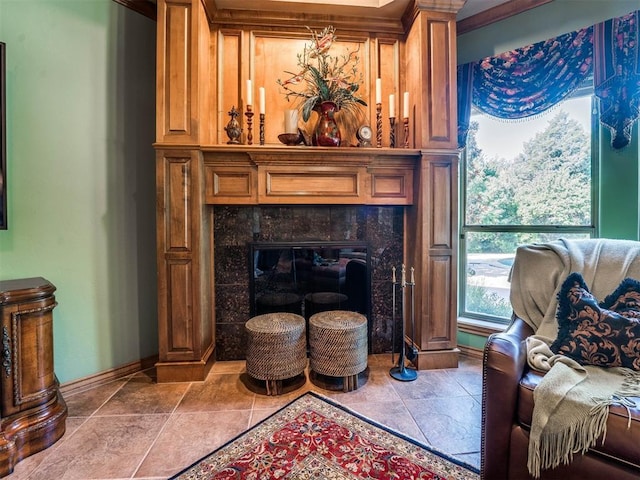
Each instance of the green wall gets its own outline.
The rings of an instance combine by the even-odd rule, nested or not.
[[[41,276],[56,284],[58,306],[54,312],[54,357],[56,373],[62,384],[157,354],[157,323],[155,246],[155,174],[153,149],[155,116],[155,22],[110,0],[0,0],[0,40],[7,44],[8,231],[0,231],[0,280]]]
[[[458,65],[553,37],[640,9],[640,0],[555,0],[549,3],[516,16],[460,36],[457,43]],[[637,121],[633,131],[633,141],[622,150],[613,150],[610,146],[610,133],[605,129],[599,132],[600,165],[598,189],[599,197],[598,212],[600,237],[620,238],[636,240],[640,239],[640,161],[638,134]],[[460,344],[479,349],[484,347],[485,337],[459,331],[458,340]]]

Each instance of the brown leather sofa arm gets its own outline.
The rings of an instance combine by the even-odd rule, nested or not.
[[[483,362],[483,390],[482,394],[483,410],[481,446],[481,477],[486,480],[506,480],[508,476],[509,454],[511,433],[516,417],[518,386],[520,380],[527,365],[525,339],[533,334],[533,330],[522,319],[515,317],[506,331],[490,335],[485,346]]]

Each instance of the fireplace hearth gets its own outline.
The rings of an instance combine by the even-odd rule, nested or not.
[[[324,309],[341,309],[357,311],[366,315],[368,320],[369,349],[372,354],[391,351],[392,313],[391,267],[403,263],[403,207],[381,206],[264,206],[256,207],[216,206],[214,210],[215,288],[216,310],[216,359],[221,360],[244,359],[246,342],[244,324],[251,316],[276,310],[290,311],[306,316]]]

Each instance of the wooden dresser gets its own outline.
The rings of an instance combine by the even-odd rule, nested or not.
[[[0,281],[0,324],[1,328],[0,373],[0,476],[5,476],[12,472],[17,462],[52,445],[64,434],[67,407],[59,391],[59,384],[54,372],[53,351],[53,310],[56,305],[55,286],[45,279],[37,277],[17,280]]]

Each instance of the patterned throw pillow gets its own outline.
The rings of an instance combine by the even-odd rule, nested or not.
[[[558,295],[558,307],[557,318],[559,327],[558,336],[551,346],[552,352],[563,354],[572,358],[580,363],[605,367],[625,367],[640,371],[640,282],[632,279],[625,279],[617,289],[600,304],[590,292],[580,273],[572,273],[567,277]]]

